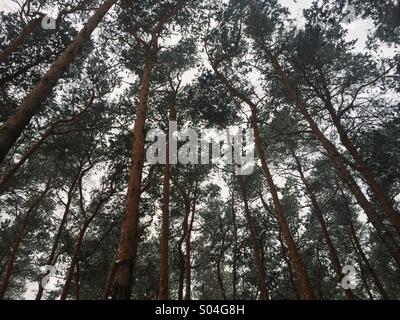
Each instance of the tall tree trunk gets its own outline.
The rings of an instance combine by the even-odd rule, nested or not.
[[[73,61],[81,51],[83,47],[105,15],[117,0],[106,0],[95,12],[78,34],[74,40],[64,51],[23,101],[14,114],[4,123],[0,129],[0,164],[4,160],[5,156],[12,147],[32,118],[36,113],[40,111],[42,104],[51,93],[53,88]]]
[[[45,189],[34,203],[30,206],[21,223],[21,225],[14,240],[11,248],[11,252],[7,262],[5,273],[4,277],[0,283],[0,299],[3,299],[6,292],[8,288],[9,282],[11,278],[15,261],[22,241],[26,233],[29,223],[30,219],[32,215],[43,200],[50,188],[50,180],[46,185]]]
[[[34,29],[40,25],[42,20],[45,15],[39,12],[38,17],[37,17],[28,22],[24,27],[22,31],[19,36],[12,41],[11,42],[0,54],[0,64],[4,63],[9,57],[12,54],[21,46],[34,30]]]
[[[253,252],[255,260],[256,268],[258,273],[259,279],[259,286],[261,294],[261,298],[264,300],[269,300],[269,294],[268,290],[266,286],[266,279],[265,268],[261,254],[260,244],[257,238],[257,233],[253,223],[248,203],[246,191],[243,180],[242,176],[238,176],[240,190],[244,205],[244,209],[247,225],[250,235],[251,242],[253,247]]]
[[[115,292],[117,299],[130,299],[132,282],[132,275],[134,266],[136,262],[138,239],[139,207],[139,203],[141,191],[141,185],[143,165],[145,152],[144,147],[145,142],[144,131],[147,114],[147,104],[149,92],[151,71],[153,67],[158,49],[157,39],[154,39],[152,49],[144,68],[135,123],[134,128],[134,140],[132,149],[130,174],[128,184],[126,203],[126,209],[121,228],[121,233],[118,254],[118,264],[115,276],[116,285]]]
[[[293,238],[286,218],[284,209],[280,201],[274,181],[266,160],[264,148],[259,131],[257,120],[257,107],[249,98],[234,87],[225,76],[225,75],[218,70],[218,66],[213,62],[209,56],[210,63],[214,71],[227,88],[227,89],[232,96],[238,98],[249,106],[251,111],[251,125],[254,132],[256,150],[261,161],[261,168],[263,173],[266,178],[269,189],[272,197],[276,212],[276,215],[286,242],[288,247],[288,250],[295,268],[298,275],[298,280],[305,299],[316,299],[316,296],[312,287],[303,261]]]
[[[329,234],[326,222],[321,209],[319,205],[316,197],[304,174],[302,166],[300,161],[294,151],[292,151],[292,155],[296,163],[296,168],[305,187],[306,192],[311,201],[312,206],[314,215],[316,216],[320,224],[321,228],[322,234],[327,245],[331,261],[337,277],[338,282],[342,281],[343,276],[342,271],[342,266],[339,259],[337,251]],[[351,300],[356,298],[350,288],[345,291],[346,297]]]
[[[151,73],[157,57],[158,51],[158,37],[164,25],[171,17],[175,16],[184,5],[186,1],[178,1],[174,8],[161,18],[152,32],[149,54],[146,61],[142,78],[138,101],[137,111],[133,134],[134,136],[131,159],[132,159],[127,191],[126,208],[121,228],[121,233],[118,251],[118,264],[115,276],[115,299],[130,299],[131,294],[133,269],[136,262],[138,241],[139,205],[141,190],[142,171],[145,152],[144,147],[144,131],[147,115],[147,103],[149,94]]]
[[[299,110],[307,121],[313,133],[321,143],[327,152],[330,158],[336,167],[340,175],[354,195],[360,205],[375,228],[386,247],[398,265],[400,266],[400,250],[391,233],[387,229],[375,212],[373,207],[359,187],[344,163],[341,155],[331,141],[326,138],[319,128],[317,124],[307,110],[305,102],[301,98],[298,90],[288,77],[276,57],[268,50],[270,49],[264,47],[265,52],[276,72],[280,77],[290,96]]]

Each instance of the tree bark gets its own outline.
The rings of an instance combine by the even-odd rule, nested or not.
[[[169,215],[170,195],[170,191],[171,169],[169,155],[170,150],[169,135],[170,135],[169,128],[167,128],[166,133],[166,163],[164,167],[163,190],[162,219],[161,235],[160,254],[160,269],[159,300],[168,300],[169,296]],[[169,121],[176,121],[176,112],[175,108],[176,98],[176,91],[171,95],[171,99],[169,109]]]
[[[14,114],[4,123],[0,129],[0,162],[1,164],[6,155],[12,147],[30,121],[33,116],[40,111],[42,104],[51,93],[53,88],[73,61],[81,51],[84,45],[105,15],[117,0],[106,0],[95,12],[74,40],[64,51],[23,101]]]

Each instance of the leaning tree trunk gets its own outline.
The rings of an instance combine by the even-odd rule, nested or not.
[[[42,104],[51,93],[53,88],[57,83],[64,73],[81,51],[83,47],[105,15],[117,0],[106,0],[95,12],[78,34],[74,40],[64,51],[50,68],[47,72],[26,97],[13,115],[4,123],[0,129],[0,164],[4,160],[5,156],[12,147],[30,121],[33,116],[40,111]]]

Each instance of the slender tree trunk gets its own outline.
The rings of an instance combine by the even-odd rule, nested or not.
[[[0,64],[4,63],[9,57],[12,54],[22,45],[34,30],[34,29],[40,25],[42,20],[44,16],[44,14],[40,13],[38,17],[33,19],[26,24],[23,29],[20,35],[9,44],[0,54]]]
[[[136,262],[138,239],[139,207],[139,203],[141,192],[141,183],[144,157],[145,153],[144,146],[145,142],[144,129],[147,116],[147,104],[150,86],[150,77],[158,49],[157,39],[153,39],[153,47],[145,65],[142,80],[134,129],[134,140],[132,149],[131,164],[126,203],[126,209],[121,228],[121,233],[118,254],[118,264],[115,276],[116,285],[115,292],[117,299],[130,299],[132,282],[132,275],[134,266]]]
[[[248,204],[247,196],[242,176],[238,176],[240,190],[244,205],[244,210],[251,241],[253,248],[253,252],[258,273],[259,279],[259,286],[261,294],[261,298],[264,300],[269,300],[269,294],[268,290],[266,286],[266,279],[265,268],[261,254],[260,244],[257,239],[257,233],[253,223],[250,211]]]
[[[178,295],[178,300],[183,300],[185,273],[185,255],[183,251],[183,244],[187,236],[189,220],[190,212],[191,211],[190,204],[190,200],[189,196],[186,192],[178,183],[175,178],[175,183],[179,190],[183,200],[184,204],[184,216],[182,224],[182,228],[183,232],[177,244],[179,257],[179,272]]]
[[[79,262],[83,240],[87,230],[90,225],[100,212],[103,205],[108,202],[116,190],[112,186],[110,192],[110,193],[103,198],[99,200],[98,204],[96,206],[90,216],[85,220],[81,229],[78,235],[75,247],[72,255],[70,264],[65,281],[64,286],[61,293],[60,300],[64,300],[68,297],[69,290],[74,274],[76,267]],[[81,210],[84,211],[83,207]]]
[[[380,219],[375,212],[373,207],[361,190],[344,163],[343,163],[341,155],[331,141],[327,139],[311,116],[308,112],[305,104],[301,98],[298,90],[288,77],[276,57],[266,48],[264,49],[275,70],[280,77],[288,92],[297,107],[309,124],[313,133],[321,143],[336,167],[340,175],[354,195],[378,233],[383,242],[398,265],[400,266],[400,250],[396,242],[391,234]]]
[[[48,192],[50,188],[50,180],[47,184],[45,189],[39,197],[29,208],[22,221],[21,225],[14,241],[11,248],[11,252],[7,262],[7,264],[4,277],[0,283],[0,299],[3,299],[6,292],[8,288],[9,282],[11,278],[15,261],[22,241],[26,233],[29,223],[31,217],[37,208],[43,200]]]
[[[282,237],[282,233],[283,232],[279,231],[279,239],[281,246],[282,250],[282,254],[286,263],[288,268],[289,278],[290,283],[293,290],[298,301],[299,300],[301,299],[301,296],[298,289],[297,282],[296,280],[295,282],[295,275],[293,271],[292,264],[290,260],[290,256],[287,253],[287,249],[283,241]]]
[[[331,261],[336,274],[337,278],[339,282],[343,279],[342,266],[339,259],[337,251],[329,234],[326,222],[321,209],[319,205],[316,197],[313,192],[311,187],[308,182],[304,174],[301,163],[294,151],[292,151],[292,155],[296,163],[296,167],[302,181],[304,185],[309,198],[310,198],[314,214],[317,218],[320,224],[321,228],[322,234],[327,245]],[[345,291],[346,298],[351,300],[356,298],[350,288]]]
[[[81,51],[83,47],[105,15],[117,0],[106,0],[95,12],[74,40],[64,51],[23,101],[14,114],[4,123],[0,129],[0,164],[4,160],[5,156],[12,147],[32,118],[36,113],[40,111],[42,104],[51,93],[53,88],[73,61]]]
[[[226,233],[223,229],[222,221],[220,221],[220,228],[223,233],[223,237],[221,247],[218,254],[216,262],[217,273],[218,285],[219,283],[221,298],[226,301],[226,292],[224,284],[224,279],[222,271],[223,267],[221,269],[222,259],[224,254],[225,248],[225,239]]]

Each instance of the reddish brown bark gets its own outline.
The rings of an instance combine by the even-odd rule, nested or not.
[[[261,294],[261,298],[264,300],[269,300],[269,293],[266,284],[266,280],[265,267],[261,253],[260,243],[257,239],[257,234],[250,211],[248,204],[247,196],[246,191],[244,184],[243,178],[240,176],[238,177],[240,190],[242,198],[244,205],[244,209],[247,226],[250,235],[250,239],[252,244],[254,257],[257,271],[259,278],[259,286]]]
[[[8,287],[12,274],[15,261],[22,241],[26,233],[31,217],[34,213],[37,208],[41,203],[50,189],[50,185],[51,181],[49,181],[46,186],[45,189],[38,198],[28,209],[22,221],[18,231],[16,237],[13,242],[11,249],[10,255],[8,259],[6,267],[5,274],[0,284],[0,299],[3,299]]]
[[[144,147],[144,131],[147,115],[147,103],[149,94],[151,73],[158,53],[158,37],[164,25],[171,17],[175,16],[184,5],[186,1],[178,1],[175,7],[160,19],[152,32],[151,37],[150,50],[144,68],[139,95],[136,117],[134,128],[134,140],[132,150],[130,175],[129,176],[126,204],[126,209],[121,228],[121,233],[118,251],[118,264],[115,276],[115,299],[130,299],[132,284],[132,275],[137,256],[138,236],[139,208],[143,164],[145,152]]]
[[[362,175],[369,186],[376,199],[381,206],[388,219],[395,229],[400,233],[400,217],[399,213],[395,210],[383,191],[382,191],[381,187],[366,164],[363,158],[348,136],[346,131],[342,125],[340,119],[337,114],[329,98],[325,101],[325,105],[329,112],[332,120],[339,134],[340,139],[342,143],[346,148],[352,157],[356,164],[355,168]]]
[[[24,129],[29,123],[31,119],[40,109],[42,104],[51,93],[52,90],[66,70],[81,51],[86,42],[108,11],[117,0],[106,0],[95,12],[82,29],[74,40],[64,51],[50,68],[47,72],[26,97],[13,115],[4,123],[0,129],[0,164],[3,160],[8,152],[22,133]]]

